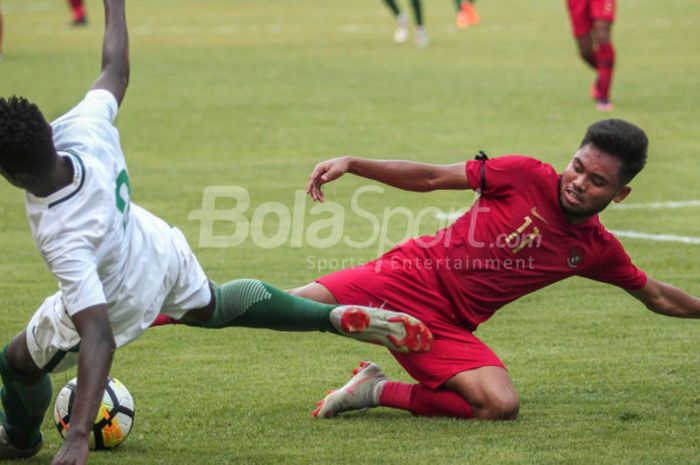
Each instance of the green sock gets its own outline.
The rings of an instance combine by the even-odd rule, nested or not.
[[[327,305],[291,295],[258,280],[248,279],[239,279],[220,286],[214,285],[216,297],[216,305],[213,316],[204,326],[214,328],[233,326],[270,329],[281,331],[328,331],[337,333],[330,320],[330,312],[338,305]]]
[[[0,392],[4,413],[0,419],[13,445],[19,448],[31,448],[41,440],[40,428],[46,411],[50,406],[52,399],[52,389],[50,377],[45,373],[39,380],[31,380],[26,379],[9,365],[6,358],[7,346],[0,354],[0,374],[4,385]]]
[[[422,11],[421,0],[411,0],[412,5],[414,14],[415,22],[417,26],[423,26],[423,18]]]
[[[401,12],[395,0],[384,0],[385,3],[390,9],[395,16],[399,16]]]

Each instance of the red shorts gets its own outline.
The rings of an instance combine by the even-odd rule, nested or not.
[[[568,5],[574,36],[579,37],[587,34],[591,31],[594,20],[603,20],[611,23],[614,22],[616,5],[616,0],[568,0]]]
[[[392,269],[387,259],[378,264],[374,262],[358,267],[338,271],[320,278],[316,281],[327,288],[339,303],[374,306],[407,313],[418,318],[430,328],[434,337],[433,347],[429,353],[403,353],[391,352],[394,357],[415,380],[432,389],[436,389],[456,374],[485,366],[496,366],[504,368],[504,364],[490,348],[452,317],[451,304],[438,291],[436,283],[425,282],[427,278],[399,269]]]

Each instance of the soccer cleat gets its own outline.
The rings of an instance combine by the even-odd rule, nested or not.
[[[605,112],[610,112],[614,110],[614,105],[609,100],[605,99],[600,99],[596,100],[596,108],[598,111]]]
[[[87,24],[87,16],[84,14],[77,16],[72,20],[72,25],[75,27],[79,27],[88,25]]]
[[[431,331],[419,320],[407,314],[376,308],[357,306],[340,306],[333,309],[330,314],[330,322],[340,334],[358,340],[381,345],[398,352],[426,352],[430,350],[433,337]]]
[[[38,453],[43,444],[43,436],[37,444],[30,448],[26,449],[21,449],[14,446],[11,443],[4,426],[0,425],[0,460],[19,459],[32,457]]]
[[[405,43],[408,39],[408,21],[407,17],[403,14],[399,14],[397,18],[397,25],[396,29],[394,33],[394,42],[401,44]]]
[[[419,48],[426,48],[429,43],[429,38],[426,29],[422,26],[420,26],[416,28],[416,43]]]
[[[326,397],[317,403],[317,408],[313,411],[312,416],[319,418],[330,418],[342,412],[354,410],[361,410],[378,406],[382,387],[387,378],[382,369],[372,362],[362,361],[359,367],[353,370],[353,377],[342,387],[329,393]]]
[[[457,13],[456,20],[456,26],[461,29],[465,29],[470,26],[469,25],[469,21],[466,14],[463,10],[461,10]]]
[[[456,21],[457,27],[462,28],[466,28],[469,26],[477,25],[480,21],[480,17],[471,2],[466,0],[461,3],[460,10],[457,15]]]

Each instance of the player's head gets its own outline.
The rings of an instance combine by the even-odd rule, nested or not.
[[[635,125],[619,119],[610,119],[597,122],[589,127],[579,148],[562,174],[560,190],[560,205],[571,222],[579,222],[603,210],[611,201],[620,202],[630,193],[631,189],[628,184],[645,165],[647,154],[648,141],[644,132]]]
[[[17,187],[25,188],[30,184],[38,179],[55,165],[56,153],[53,143],[51,128],[36,105],[21,97],[14,96],[7,99],[0,97],[0,174]]]
[[[647,156],[648,140],[644,131],[632,123],[619,119],[609,119],[599,121],[589,126],[580,146],[582,147],[588,144],[592,144],[604,152],[618,159],[621,163],[618,175],[622,184],[626,185],[645,167]]]

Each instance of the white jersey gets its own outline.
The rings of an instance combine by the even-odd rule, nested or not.
[[[26,193],[26,208],[34,240],[47,265],[58,281],[62,303],[66,313],[71,316],[86,308],[100,304],[107,304],[113,332],[119,346],[137,337],[155,318],[163,301],[164,282],[168,273],[172,274],[174,255],[173,239],[177,232],[160,219],[130,202],[130,188],[128,174],[117,130],[112,123],[117,113],[118,105],[113,95],[105,90],[93,90],[73,109],[52,123],[54,144],[59,156],[69,157],[75,172],[73,183],[43,199]]]

